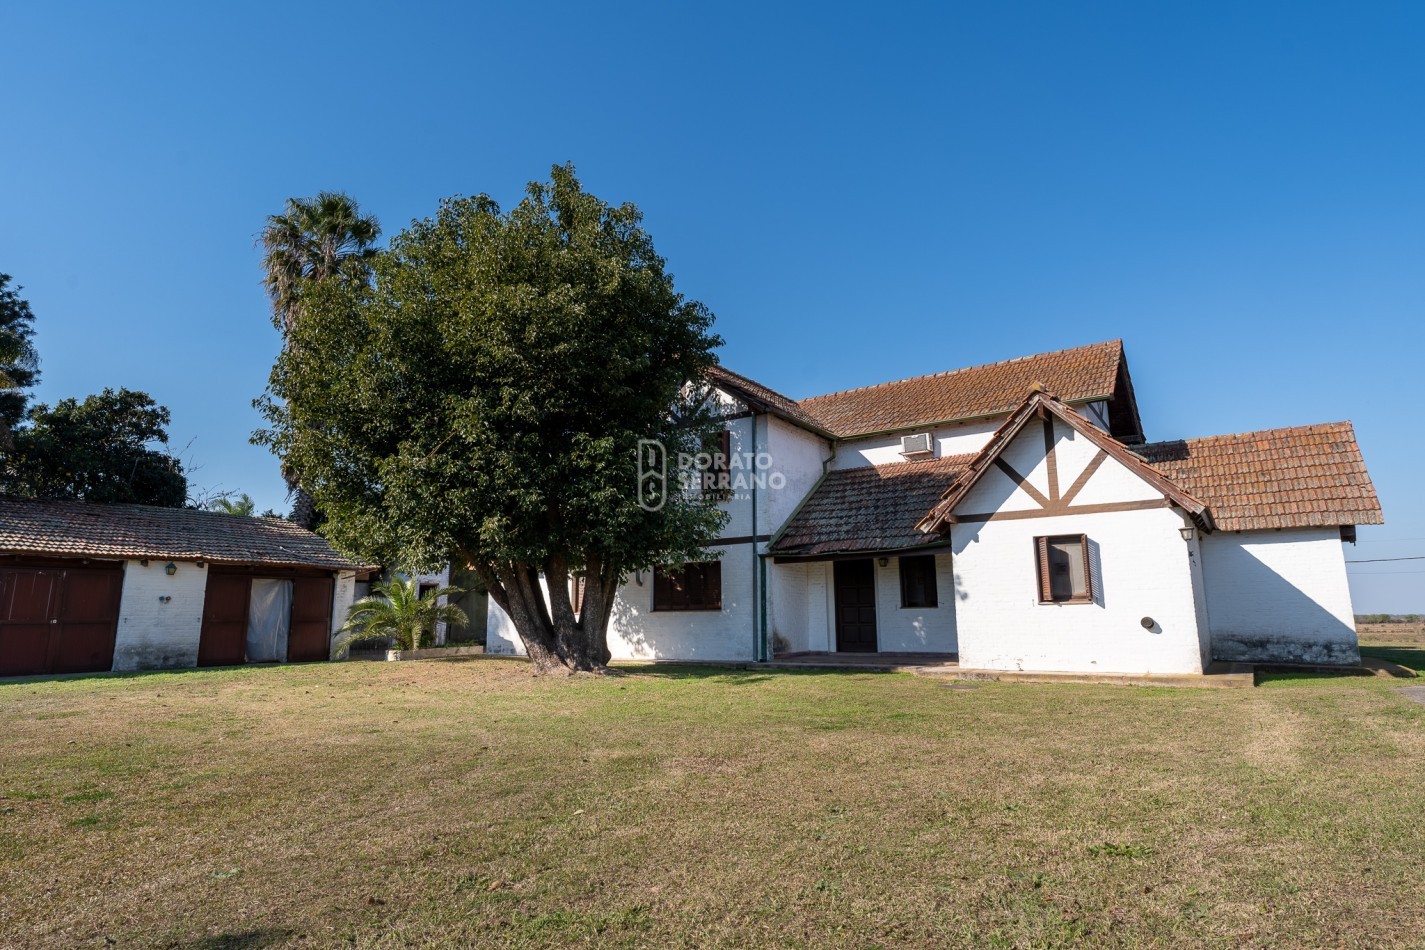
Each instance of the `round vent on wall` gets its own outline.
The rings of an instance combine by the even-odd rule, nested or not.
[[[1156,626],[1156,624],[1153,618],[1144,616],[1140,621],[1141,625],[1144,629],[1151,630]]]

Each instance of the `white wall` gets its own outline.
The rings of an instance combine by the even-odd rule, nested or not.
[[[901,453],[901,434],[930,431],[936,450],[936,457],[946,457],[978,452],[1007,418],[1007,414],[988,420],[979,420],[932,428],[846,441],[838,446],[837,457],[832,467],[837,469],[886,464],[907,461]],[[1078,406],[1079,414],[1100,428],[1107,430],[1107,403],[1100,401]]]
[[[836,458],[830,467],[838,469],[897,463],[908,460],[901,453],[901,433],[846,441],[838,445]],[[1002,416],[991,420],[983,420],[915,431],[929,431],[936,447],[936,457],[956,456],[979,451],[1008,416]]]
[[[1203,538],[1203,561],[1213,656],[1219,659],[1241,661],[1355,664],[1360,661],[1342,545],[1337,527],[1274,531],[1218,532]]]
[[[826,440],[773,416],[763,416],[760,421],[759,449],[770,455],[772,472],[780,473],[785,482],[778,487],[759,488],[758,534],[773,534],[782,527],[821,478],[825,461],[831,457],[831,444]]]
[[[974,668],[1133,673],[1201,673],[1206,657],[1207,630],[1202,621],[1206,598],[1196,541],[1184,541],[1179,530],[1189,523],[1181,512],[1166,507],[1140,510],[1028,517],[954,524],[951,531],[955,561],[956,614],[961,666]],[[1095,601],[1084,604],[1040,604],[1035,538],[1071,534],[1088,535]],[[1131,470],[1109,458],[1096,469],[1072,504],[1079,505],[1162,499],[1161,495]],[[1023,513],[1040,507],[996,470],[975,486],[956,508],[959,514]],[[1062,495],[1100,452],[1096,445],[1056,419],[1053,430],[1059,489]],[[1041,492],[1048,494],[1048,471],[1042,426],[1030,423],[1007,449],[1004,457]],[[1151,630],[1143,628],[1143,618],[1152,618]]]
[[[879,652],[956,652],[958,642],[954,602],[955,590],[951,555],[945,554],[935,556],[937,580],[937,606],[933,608],[901,608],[899,557],[888,557],[886,567],[880,566],[879,559],[873,560],[876,584],[877,641]],[[834,645],[834,628],[830,633]]]
[[[175,562],[178,571],[172,576],[165,574],[166,560],[150,559],[147,567],[136,560],[126,561],[113,665],[115,671],[192,667],[196,665],[208,570],[192,562]],[[166,603],[159,599],[166,596],[172,599]]]
[[[608,643],[613,659],[668,659],[724,661],[751,661],[755,656],[753,620],[755,605],[752,587],[754,557],[751,545],[742,544],[712,549],[722,552],[722,609],[707,611],[656,611],[652,610],[653,583],[651,571],[644,571],[629,575],[619,590],[608,628]],[[526,652],[510,618],[492,599],[487,619],[486,653],[522,655]]]
[[[356,572],[344,571],[337,575],[334,585],[333,604],[331,618],[331,635],[333,638],[346,621],[351,606],[357,598]]]
[[[954,525],[955,593],[961,667],[1016,670],[1139,673],[1191,673],[1203,670],[1203,651],[1189,547],[1178,533],[1185,523],[1181,514],[1167,508]],[[1089,538],[1095,600],[1089,604],[1040,604],[1034,537],[1083,533]],[[1140,624],[1145,616],[1156,621],[1151,631]]]

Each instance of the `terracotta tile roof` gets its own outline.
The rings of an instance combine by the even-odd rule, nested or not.
[[[1133,450],[1180,487],[1208,505],[1219,530],[1243,530],[1383,523],[1382,511],[1349,421],[1195,439],[1161,442],[1137,447]]]
[[[812,555],[841,552],[893,550],[924,545],[941,539],[918,532],[915,526],[935,504],[952,481],[970,464],[973,454],[936,459],[830,471],[772,544],[773,552],[780,555]]]
[[[0,498],[0,554],[22,554],[129,559],[143,558],[277,566],[306,566],[346,570],[357,566],[334,551],[323,538],[282,519],[244,517],[214,512],[135,505],[102,505],[68,501],[40,501]]]
[[[715,365],[709,370],[708,379],[717,387],[741,399],[756,411],[774,414],[804,428],[808,428],[827,435],[831,434],[816,418],[799,406],[797,402],[753,380],[719,365]]]
[[[1015,409],[1036,385],[1069,402],[1113,397],[1123,355],[1122,341],[1117,340],[804,399],[796,405],[841,439],[863,434],[1008,413]]]

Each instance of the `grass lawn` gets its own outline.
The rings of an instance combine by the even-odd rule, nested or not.
[[[1252,691],[990,684],[960,689],[914,675],[756,672],[637,667],[627,677],[533,680],[520,662],[488,660],[325,664],[4,683],[0,688],[0,946],[539,946],[582,942],[604,946],[1039,946],[1067,944],[1418,946],[1425,942],[1425,709],[1398,694],[1399,679],[1281,675]]]

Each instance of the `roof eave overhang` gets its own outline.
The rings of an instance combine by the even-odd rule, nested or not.
[[[950,539],[940,539],[929,543],[891,547],[880,547],[868,549],[848,549],[810,553],[788,552],[780,553],[776,551],[770,552],[775,562],[784,563],[865,559],[921,553],[930,553],[950,547]]]
[[[340,565],[293,560],[269,560],[237,559],[204,555],[187,552],[182,554],[164,553],[148,553],[80,552],[47,548],[7,546],[0,550],[0,557],[9,556],[83,559],[88,560],[127,561],[159,560],[186,563],[213,564],[227,566],[239,566],[312,569],[337,572],[360,572],[380,569],[379,567],[344,564]]]

